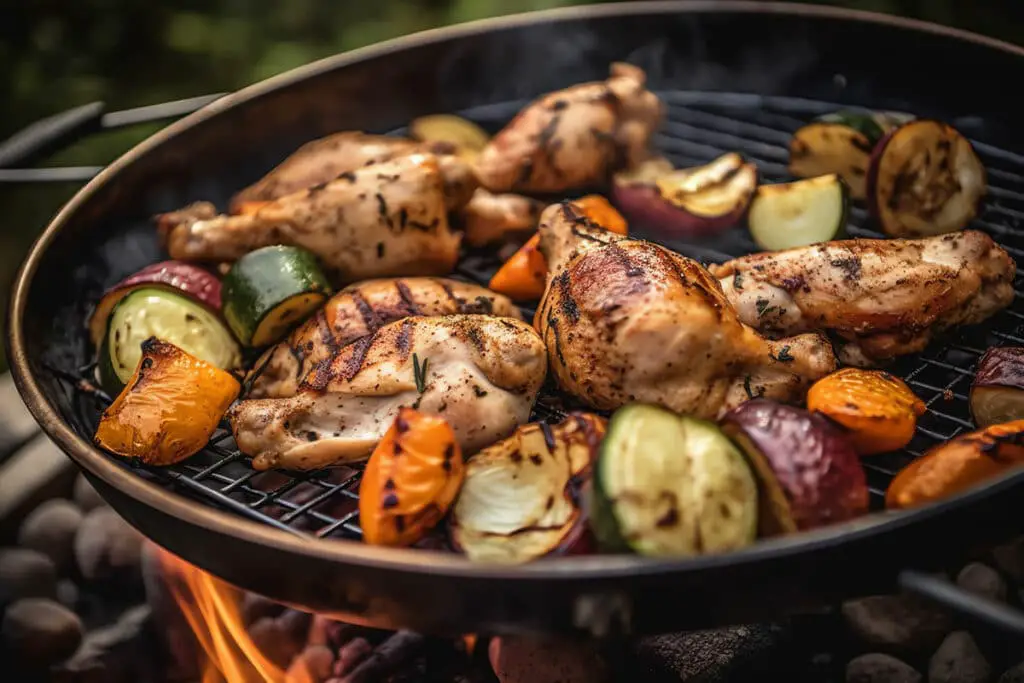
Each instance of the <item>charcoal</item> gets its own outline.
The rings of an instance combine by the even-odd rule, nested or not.
[[[56,592],[57,599],[61,604],[70,609],[75,610],[78,604],[80,596],[80,592],[76,584],[72,581],[68,579],[63,579],[58,582]]]
[[[847,664],[845,677],[846,683],[919,683],[922,678],[921,674],[908,664],[890,655],[882,653],[868,653],[854,658]]]
[[[967,565],[962,569],[957,578],[957,584],[965,590],[980,596],[999,601],[1005,601],[1007,594],[1007,584],[997,571],[986,565],[978,562],[974,562]]]
[[[19,546],[38,551],[50,557],[61,575],[66,575],[74,569],[74,543],[76,534],[84,517],[79,507],[67,499],[52,499],[40,505],[23,521],[18,534],[18,542]]]
[[[35,597],[44,598],[55,598],[57,593],[57,573],[54,563],[45,555],[33,550],[18,548],[0,548],[0,610],[10,603],[18,599]]]
[[[136,683],[141,680],[140,669],[144,669],[152,656],[149,650],[154,644],[145,639],[147,625],[151,622],[152,616],[150,608],[144,604],[128,610],[114,623],[87,633],[81,645],[71,658],[51,670],[52,683]]]
[[[284,634],[291,639],[303,645],[307,644],[309,639],[311,625],[313,616],[309,613],[292,609],[286,609],[283,613],[276,617],[279,626]]]
[[[1020,536],[1002,545],[998,546],[992,550],[992,558],[997,568],[1014,581],[1018,583],[1024,582],[1024,536]]]
[[[105,501],[83,475],[79,474],[74,483],[73,496],[74,501],[82,511],[88,512],[96,508],[106,506]]]
[[[46,598],[25,598],[12,603],[5,612],[0,629],[0,636],[7,651],[28,667],[41,668],[55,664],[71,656],[82,642],[83,626],[77,615],[60,604]]]
[[[75,539],[75,554],[81,575],[91,581],[121,582],[127,579],[137,583],[139,575],[141,549],[143,537],[111,508],[101,507],[90,511],[83,520]]]
[[[246,592],[242,600],[241,606],[243,622],[247,627],[264,617],[277,617],[286,609],[284,605],[273,601],[261,595],[250,592]]]
[[[500,637],[491,641],[489,652],[491,663],[497,678],[501,683],[601,683],[609,680],[610,672],[596,648],[587,643],[527,637]]]
[[[1024,683],[1024,661],[1020,662],[1003,673],[998,680],[998,683]]]
[[[285,669],[302,649],[305,643],[298,641],[287,634],[282,626],[274,617],[263,617],[250,626],[248,630],[249,635],[256,646],[265,657],[281,669]]]
[[[334,664],[334,675],[339,678],[344,676],[353,670],[369,656],[373,650],[373,646],[365,638],[357,637],[346,642],[343,646],[339,648],[338,657]]]
[[[285,683],[323,683],[331,676],[334,659],[334,654],[331,649],[324,645],[309,645],[293,661],[285,674]]]
[[[880,595],[850,601],[843,604],[841,612],[848,626],[854,634],[867,643],[883,650],[898,653],[918,652],[934,648],[951,629],[950,615],[910,596]]]
[[[928,683],[986,683],[991,675],[991,667],[971,635],[966,631],[956,631],[949,634],[929,661]]]

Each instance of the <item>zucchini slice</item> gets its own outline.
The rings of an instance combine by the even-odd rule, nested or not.
[[[234,263],[222,282],[222,312],[232,331],[243,344],[250,347],[263,347],[279,341],[295,326],[306,319],[325,302],[330,293],[330,287],[313,254],[303,249],[290,246],[269,246],[250,252]]]
[[[832,174],[795,182],[760,186],[749,210],[748,223],[752,238],[759,247],[766,250],[782,250],[836,239],[844,234],[847,218],[849,195],[848,187],[839,175]]]
[[[867,187],[869,208],[885,233],[895,237],[919,238],[952,232],[966,227],[978,213],[987,189],[986,171],[968,139],[948,124],[932,120],[914,120],[890,132],[875,148],[869,168]]]
[[[142,343],[152,337],[171,343],[191,355],[224,370],[233,370],[241,365],[240,349],[229,331],[210,309],[185,295],[157,287],[147,287],[131,291],[116,304],[110,315],[106,334],[99,351],[99,371],[101,384],[112,393],[119,393],[134,373],[142,355]]]
[[[617,411],[612,417],[598,457],[590,501],[590,521],[596,540],[608,551],[631,551],[650,556],[689,556],[737,549],[755,541],[758,502],[756,482],[747,462],[735,445],[711,422],[678,415],[657,406],[634,403]]]

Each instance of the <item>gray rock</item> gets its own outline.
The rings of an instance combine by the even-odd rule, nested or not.
[[[1007,594],[1007,584],[999,573],[987,565],[977,562],[969,564],[963,568],[957,577],[957,584],[962,588],[977,595],[999,601],[1005,601]]]
[[[139,569],[143,537],[114,511],[106,506],[91,510],[85,517],[75,538],[75,555],[80,571],[85,578],[91,580],[117,580],[129,577],[135,581],[140,575]]]
[[[33,667],[46,667],[60,662],[69,657],[75,652],[82,640],[82,624],[76,614],[52,600],[38,598],[26,598],[11,604],[6,611],[0,629],[0,635],[9,651],[26,664]]]
[[[846,683],[919,683],[923,677],[918,671],[904,662],[890,655],[882,653],[869,653],[854,658],[847,664],[845,677]]]
[[[60,573],[66,574],[74,567],[74,540],[83,518],[81,510],[71,501],[59,498],[50,500],[40,505],[27,516],[20,527],[17,540],[20,546],[38,551],[50,557]]]
[[[844,603],[841,612],[848,626],[855,635],[867,643],[888,651],[899,652],[914,652],[934,648],[952,627],[949,615],[917,599],[908,596],[884,595],[863,598]]]
[[[992,672],[988,662],[969,633],[965,631],[956,631],[949,634],[929,661],[928,683],[986,683],[990,678]]]
[[[80,592],[76,584],[72,580],[64,579],[58,582],[56,592],[57,600],[66,607],[74,611],[76,609],[80,596]]]
[[[0,610],[8,604],[18,599],[34,597],[51,598],[56,597],[57,587],[57,573],[53,562],[46,556],[33,550],[18,548],[0,548]]]
[[[106,506],[105,501],[83,475],[79,474],[74,483],[73,496],[73,500],[83,511],[88,512],[96,508]]]
[[[1003,673],[998,680],[998,683],[1024,683],[1024,661],[1020,662]]]

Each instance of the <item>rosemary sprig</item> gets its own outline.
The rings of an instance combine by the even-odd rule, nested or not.
[[[425,390],[426,386],[427,371],[429,359],[425,358],[421,364],[417,354],[415,352],[413,355],[414,375],[417,391],[422,394]]]

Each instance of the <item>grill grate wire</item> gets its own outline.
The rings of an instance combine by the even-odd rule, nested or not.
[[[123,464],[146,478],[202,502],[304,537],[360,539],[358,520],[358,485],[362,470],[357,466],[314,472],[256,472],[235,446],[230,432],[223,424],[203,451],[183,463],[160,469],[130,462]],[[735,150],[757,164],[763,182],[780,182],[792,179],[787,172],[788,142],[793,131],[815,116],[849,105],[788,97],[772,97],[735,93],[658,92],[667,107],[666,121],[654,145],[678,166],[703,164],[724,153]],[[933,446],[974,428],[968,405],[970,382],[977,359],[989,346],[1001,344],[1024,345],[1024,305],[1018,297],[1011,306],[980,325],[959,330],[932,344],[923,354],[901,358],[889,371],[904,378],[929,409],[919,420],[915,437],[905,450],[862,460],[875,508],[881,508],[886,487],[896,472]],[[973,140],[988,171],[989,195],[984,212],[969,227],[987,232],[1016,259],[1024,264],[1024,192],[1014,189],[1024,184],[1024,156]],[[73,372],[52,369],[62,382],[79,417],[77,426],[88,425],[87,440],[110,396],[86,387],[93,370],[90,366]],[[744,229],[736,228],[727,233],[727,243],[666,243],[674,249],[709,264],[759,250]],[[485,285],[501,263],[495,254],[471,253],[460,261],[454,277]],[[535,409],[533,419],[554,422],[565,418],[565,399],[546,386]],[[847,236],[882,238],[861,206],[851,206]],[[464,112],[467,117],[498,125],[511,116],[495,117],[495,112],[512,114],[525,103],[517,102],[501,107],[487,107],[487,115]],[[1017,268],[1016,292],[1022,294],[1024,270]],[[532,320],[533,308],[523,308],[524,315]]]

